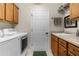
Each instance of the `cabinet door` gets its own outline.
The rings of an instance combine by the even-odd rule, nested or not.
[[[79,3],[70,3],[70,17],[71,19],[75,18],[79,18]]]
[[[3,20],[5,17],[5,4],[4,3],[0,3],[0,20]]]
[[[75,56],[75,55],[68,51],[68,56]]]
[[[14,38],[14,39],[6,41],[2,43],[0,43],[0,56],[16,56],[20,55],[20,51],[21,53],[20,49],[21,51],[20,44],[20,40],[17,39],[19,38]]]
[[[13,22],[13,4],[11,3],[6,3],[6,20],[10,22]]]
[[[19,11],[18,7],[14,4],[14,23],[16,23],[17,25],[18,21]]]
[[[59,44],[60,44],[65,48],[67,48],[67,42],[62,39],[59,39]]]
[[[57,56],[58,54],[58,42],[55,40],[56,38],[52,36],[51,41],[51,47],[53,55]]]
[[[72,52],[74,55],[79,56],[79,47],[76,46],[70,43],[68,43],[68,51]]]
[[[66,56],[67,55],[67,51],[66,48],[65,48],[61,45],[59,43],[59,56]]]

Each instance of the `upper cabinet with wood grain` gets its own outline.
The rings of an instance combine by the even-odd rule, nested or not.
[[[74,19],[79,18],[79,3],[70,3],[69,6],[70,15],[70,19]]]
[[[13,24],[18,24],[18,20],[19,12],[19,8],[13,3],[0,3],[0,20],[4,21],[2,20],[9,22]]]
[[[6,20],[12,22],[13,22],[13,3],[7,3],[6,6]]]
[[[4,20],[5,18],[5,4],[4,3],[0,3],[0,20]]]
[[[18,24],[18,19],[19,13],[19,9],[14,3],[14,23]]]

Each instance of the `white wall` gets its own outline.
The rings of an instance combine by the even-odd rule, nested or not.
[[[51,31],[57,32],[62,31],[64,31],[64,23],[62,18],[62,22],[61,26],[55,26],[54,23],[54,19],[51,19],[51,17],[62,17],[64,16],[58,13],[58,8],[61,7],[59,6],[63,4],[61,3],[56,3],[52,4],[48,4],[48,6],[50,10],[50,19]]]
[[[16,27],[18,31],[22,31],[29,32],[30,26],[30,16],[29,18],[30,14],[31,9],[36,5],[34,4],[29,4],[31,3],[27,4],[29,3],[25,4],[19,3],[21,4],[17,4],[19,8],[19,23]],[[58,8],[61,4],[59,3],[54,3],[50,4],[52,3],[48,4],[46,4],[40,3],[42,4],[38,6],[42,6],[45,7],[49,9],[50,19],[51,25],[50,23],[51,28],[50,26],[52,32],[53,31],[63,31],[64,29],[63,24],[62,22],[62,26],[59,27],[57,26],[58,27],[54,26],[53,20],[51,20],[51,17],[62,17],[62,15],[58,14],[57,10]]]
[[[5,21],[0,21],[0,29],[8,28],[12,28],[13,26],[9,23]]]
[[[28,14],[29,15],[28,13],[29,9],[26,4],[20,3],[21,4],[16,4],[19,8],[19,23],[16,27],[18,31],[27,32],[29,31],[29,21],[28,16],[29,18]]]

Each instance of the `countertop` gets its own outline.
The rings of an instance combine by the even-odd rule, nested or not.
[[[79,37],[77,36],[75,35],[77,34],[70,34],[62,33],[64,34],[60,33],[51,33],[54,35],[62,39],[75,45],[79,47]]]
[[[27,33],[23,33],[19,32],[11,35],[7,35],[3,37],[0,37],[0,43],[1,43],[5,41],[10,40],[17,37],[19,38],[23,36],[23,35],[27,35]]]

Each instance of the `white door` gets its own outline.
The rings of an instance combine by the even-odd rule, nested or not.
[[[49,46],[49,34],[50,36],[49,31],[49,11],[47,9],[43,8],[35,8],[31,10],[31,41],[32,49],[35,51],[44,51],[48,50]]]

